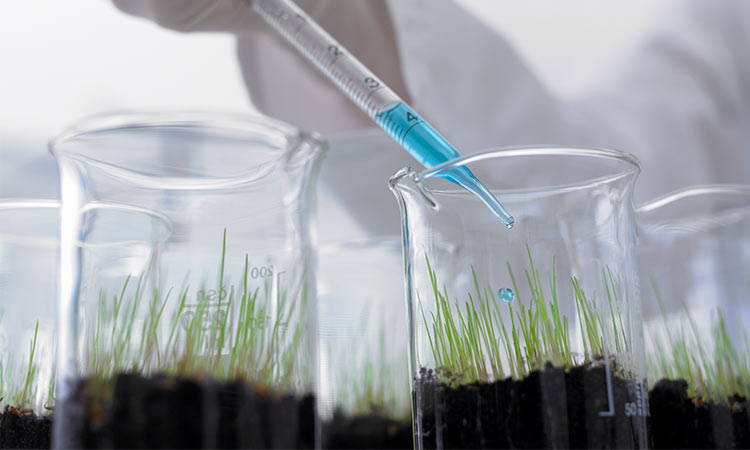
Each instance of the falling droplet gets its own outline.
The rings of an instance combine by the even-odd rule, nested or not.
[[[513,301],[515,297],[515,293],[511,289],[505,288],[503,288],[498,291],[498,297],[502,300],[507,303],[509,303]]]

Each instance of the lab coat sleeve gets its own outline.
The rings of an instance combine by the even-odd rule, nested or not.
[[[463,151],[500,146],[533,144],[588,145],[616,148],[635,154],[642,162],[642,173],[636,192],[638,198],[644,199],[687,185],[712,182],[750,182],[750,158],[748,154],[748,117],[750,1],[736,0],[717,2],[690,0],[676,2],[655,29],[636,46],[620,67],[604,81],[577,98],[563,99],[551,94],[528,68],[504,38],[451,0],[390,0],[389,5],[401,58],[405,81],[414,106]]]
[[[571,142],[575,134],[570,127],[561,104],[539,81],[511,46],[501,35],[467,11],[454,0],[394,0],[389,3],[407,88],[412,99],[412,106],[462,150],[466,151],[495,146],[525,143],[542,143]]]
[[[566,107],[577,112],[576,128],[580,130],[581,139],[594,145],[619,147],[638,156],[642,163],[642,174],[636,191],[642,201],[686,186],[710,183],[750,183],[750,42],[750,2],[739,0],[708,2],[697,0],[683,0],[674,4],[663,17],[658,29],[644,38],[612,73],[580,98],[570,102]]]

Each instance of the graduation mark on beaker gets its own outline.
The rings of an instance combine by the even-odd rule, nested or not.
[[[603,359],[595,361],[605,366],[605,376],[607,392],[608,410],[604,411],[601,411],[597,414],[601,417],[611,417],[615,416],[615,408],[613,390],[612,384],[611,375],[610,363],[608,359]]]

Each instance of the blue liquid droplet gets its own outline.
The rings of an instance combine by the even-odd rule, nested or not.
[[[507,288],[503,288],[498,291],[498,297],[502,300],[507,303],[509,303],[513,301],[515,297],[515,293],[510,289]]]

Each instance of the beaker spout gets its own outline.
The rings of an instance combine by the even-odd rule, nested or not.
[[[419,178],[419,174],[410,167],[405,167],[394,174],[389,180],[389,187],[396,196],[400,203],[411,197],[415,197],[425,201],[431,209],[438,210],[439,206],[435,199],[428,193],[425,187]]]

